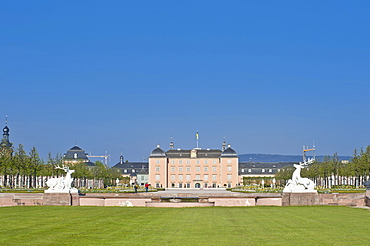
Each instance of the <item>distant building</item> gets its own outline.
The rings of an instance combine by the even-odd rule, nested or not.
[[[85,151],[76,145],[69,149],[63,156],[63,162],[67,164],[75,164],[83,162],[85,164],[90,167],[94,167],[96,165],[88,159],[87,153],[85,153]]]
[[[275,176],[283,167],[290,166],[294,166],[292,165],[296,162],[240,162],[239,165],[239,173],[238,171],[241,185],[243,182],[243,178],[246,177],[266,177],[270,178]]]
[[[147,181],[148,183],[148,162],[127,162],[129,161],[124,162],[124,158],[121,154],[119,163],[118,163],[112,167],[117,168],[121,170],[123,178],[124,177],[129,177],[130,179],[130,184],[137,183],[143,186]]]

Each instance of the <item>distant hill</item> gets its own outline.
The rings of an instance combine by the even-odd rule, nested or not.
[[[256,162],[298,162],[302,161],[302,156],[300,155],[288,155],[268,154],[242,154],[237,156],[239,156],[239,161],[242,162],[249,162],[247,161]],[[340,161],[341,160],[349,160],[353,157],[349,156],[339,156]],[[316,156],[316,160],[321,161],[322,161],[325,156]],[[313,156],[307,156],[311,158]]]

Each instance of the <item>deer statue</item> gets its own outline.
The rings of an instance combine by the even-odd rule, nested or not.
[[[56,167],[55,165],[55,169],[60,169],[65,171],[66,172],[66,176],[65,177],[55,178],[50,178],[46,183],[49,188],[47,191],[50,192],[71,192],[71,191],[75,192],[76,189],[71,187],[72,181],[73,183],[73,177],[72,179],[71,174],[75,172],[75,170],[70,170],[68,166],[62,165],[62,167],[61,168],[58,164]]]
[[[304,160],[303,164],[301,161],[299,164],[294,164],[295,169],[292,175],[292,179],[289,180],[286,186],[283,191],[283,192],[287,192],[298,191],[296,192],[303,191],[314,191],[315,186],[312,180],[311,180],[307,178],[302,178],[300,172],[301,174],[301,169],[306,165],[311,164],[315,161],[314,158],[310,158],[312,159]]]

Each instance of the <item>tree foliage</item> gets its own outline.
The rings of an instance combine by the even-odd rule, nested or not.
[[[87,166],[85,162],[69,163],[64,163],[62,157],[59,153],[54,157],[50,152],[46,162],[42,159],[40,157],[35,147],[32,148],[28,154],[24,149],[23,145],[20,144],[15,151],[11,148],[6,149],[1,147],[0,152],[0,176],[3,176],[2,182],[0,183],[0,187],[17,188],[36,188],[45,186],[45,181],[49,177],[60,177],[65,175],[64,170],[54,168],[58,166],[66,165],[75,170],[72,177],[78,180],[83,180],[82,184],[87,185],[87,179],[99,180],[103,180],[105,186],[114,184],[117,178],[121,179],[121,173],[114,168],[110,168],[99,161],[95,162],[95,166]]]

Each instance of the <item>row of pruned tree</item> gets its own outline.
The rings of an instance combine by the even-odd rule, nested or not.
[[[59,169],[55,169],[55,166],[61,166],[63,163],[63,157],[59,154],[53,157],[50,152],[46,162],[40,157],[35,147],[33,147],[29,153],[25,152],[23,145],[20,144],[17,149],[9,148],[2,148],[0,151],[0,187],[19,188],[37,188],[44,187],[46,180],[50,177],[57,177],[64,176],[65,172]],[[83,162],[72,164],[64,164],[69,166],[76,171],[72,175],[75,179],[75,186],[77,187],[88,186],[88,180],[92,180],[93,185],[98,180],[103,182],[105,186],[112,185],[117,178],[121,178],[120,170],[108,167],[98,160],[93,167],[89,167]]]
[[[359,151],[355,150],[352,159],[347,162],[344,162],[339,159],[337,153],[332,156],[327,156],[320,162],[317,161],[309,165],[301,171],[301,176],[310,178],[315,182],[317,186],[327,187],[326,188],[338,185],[346,185],[358,187],[362,185],[370,177],[370,145],[364,150],[363,148]],[[290,179],[295,168],[291,166],[289,167],[285,167],[276,174],[276,179],[285,180]]]

